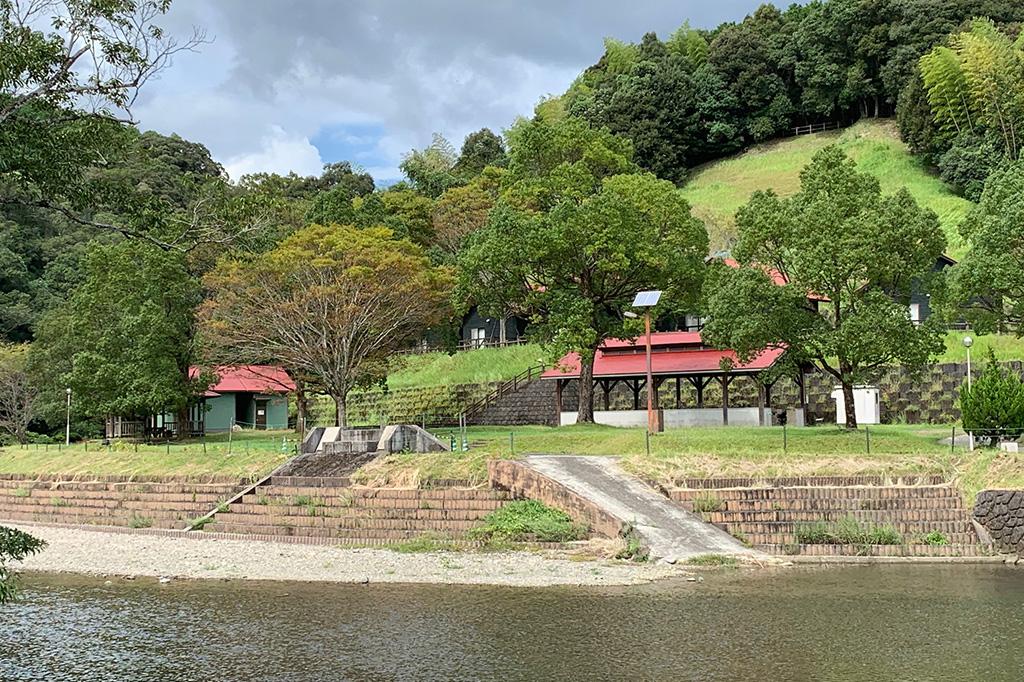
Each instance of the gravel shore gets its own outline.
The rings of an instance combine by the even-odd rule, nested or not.
[[[420,583],[505,585],[509,586],[596,585],[632,585],[684,574],[681,567],[608,561],[572,561],[561,552],[445,552],[404,554],[385,549],[349,549],[340,547],[237,540],[204,540],[178,536],[122,533],[27,524],[15,526],[47,541],[47,549],[23,562],[22,570],[111,576],[140,576],[197,579],[235,579],[357,583]]]

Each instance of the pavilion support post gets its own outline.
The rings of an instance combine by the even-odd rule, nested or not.
[[[729,394],[729,385],[732,381],[732,377],[726,376],[722,376],[719,380],[721,385],[722,393],[722,403],[723,425],[728,426],[728,420]]]
[[[704,389],[712,380],[712,378],[706,378],[702,376],[698,376],[696,377],[688,377],[688,379],[694,387],[696,391],[697,404],[697,408],[704,408]]]
[[[682,409],[681,396],[681,378],[676,376],[675,381],[675,409]]]
[[[766,387],[758,381],[758,420],[759,426],[765,426],[765,401]]]
[[[555,384],[555,420],[554,422],[555,426],[561,426],[561,416],[563,409],[563,394],[564,384],[566,380],[562,379],[556,379]]]
[[[660,387],[665,383],[665,377],[655,377],[653,387],[653,409],[660,409],[660,402],[659,395]]]
[[[610,382],[606,380],[602,380],[600,383],[601,385],[603,397],[603,409],[606,411],[610,410],[610,393],[611,389]]]
[[[641,385],[639,380],[633,380],[631,383],[631,387],[633,394],[633,410],[640,410],[640,399]]]

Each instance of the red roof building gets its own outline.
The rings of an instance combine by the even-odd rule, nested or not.
[[[785,352],[784,348],[770,348],[758,354],[747,362],[741,362],[733,350],[708,347],[703,343],[699,332],[660,332],[651,334],[651,373],[655,388],[655,404],[657,408],[657,389],[668,380],[675,380],[676,412],[685,412],[681,399],[681,385],[684,380],[694,387],[696,394],[696,410],[704,411],[704,389],[715,380],[721,387],[722,402],[720,417],[704,414],[700,423],[709,423],[710,416],[719,424],[729,424],[729,386],[738,377],[756,377],[775,366]],[[610,394],[620,382],[633,392],[633,410],[640,410],[640,395],[646,385],[646,352],[645,339],[641,337],[634,340],[607,340],[598,351],[594,360],[593,377],[595,388],[601,391],[604,410],[615,415],[595,412],[595,419],[600,422],[602,417],[619,419],[608,423],[632,423],[622,410],[610,410]],[[580,371],[579,356],[574,352],[563,357],[555,367],[544,372],[541,378],[555,384],[557,423],[568,423],[563,412],[563,391],[570,381],[579,381]],[[758,408],[745,408],[750,414],[743,413],[744,423],[763,424],[771,418],[766,413],[771,404],[771,383],[758,382]],[[676,419],[677,423],[690,423],[681,414],[667,416]]]

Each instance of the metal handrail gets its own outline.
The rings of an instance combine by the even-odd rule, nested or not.
[[[466,407],[463,414],[468,419],[476,416],[498,399],[510,393],[518,391],[521,384],[525,385],[532,382],[535,377],[539,377],[547,368],[546,363],[536,366],[532,366],[512,378],[501,383],[485,396]]]

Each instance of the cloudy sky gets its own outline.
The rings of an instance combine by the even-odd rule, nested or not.
[[[540,96],[562,93],[579,71],[599,59],[605,35],[634,42],[651,29],[664,38],[687,19],[695,27],[710,27],[726,20],[740,20],[760,3],[756,0],[405,0],[175,0],[164,26],[178,34],[187,34],[193,25],[204,29],[212,41],[196,53],[179,55],[170,69],[148,87],[133,112],[142,128],[172,133],[206,144],[235,180],[245,173],[260,171],[318,174],[324,162],[349,160],[371,172],[379,182],[387,183],[399,178],[398,164],[406,151],[429,144],[433,131],[445,135],[457,148],[467,133],[485,126],[498,132],[520,115],[529,115]]]

